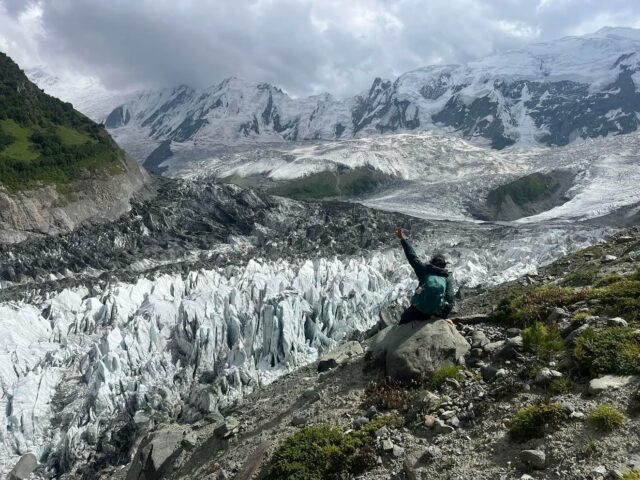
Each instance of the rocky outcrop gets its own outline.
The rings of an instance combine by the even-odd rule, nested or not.
[[[378,334],[379,338],[375,343],[371,350],[373,358],[384,362],[386,374],[391,377],[398,380],[412,380],[428,378],[433,372],[447,363],[463,363],[465,354],[470,350],[470,345],[458,332],[452,324],[444,320],[438,320],[433,322],[417,322],[389,327]]]
[[[34,236],[59,234],[73,230],[85,221],[106,221],[115,219],[130,209],[130,199],[140,192],[143,196],[151,195],[151,190],[148,186],[150,179],[147,173],[126,155],[121,161],[122,172],[115,175],[100,171],[89,172],[81,179],[64,186],[51,185],[36,189],[12,193],[0,187],[0,243],[17,243]]]
[[[10,472],[7,480],[23,480],[28,479],[33,471],[37,468],[38,464],[37,459],[33,453],[27,453],[20,458],[18,462]]]
[[[177,427],[168,427],[149,434],[141,443],[127,473],[126,480],[158,480],[165,477],[169,472],[174,461],[192,441],[188,429]]]
[[[537,172],[517,179],[494,188],[488,193],[485,205],[471,204],[466,205],[470,211],[477,219],[492,221],[510,221],[529,216],[535,215],[551,209],[568,201],[567,193],[573,185],[575,176],[572,172],[564,170],[554,170],[548,173],[542,172]]]

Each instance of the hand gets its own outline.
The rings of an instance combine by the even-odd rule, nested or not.
[[[406,240],[407,237],[406,236],[402,228],[400,227],[396,227],[395,230],[395,235],[401,240]]]

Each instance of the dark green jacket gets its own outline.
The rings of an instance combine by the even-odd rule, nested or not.
[[[416,254],[412,246],[405,240],[401,240],[401,244],[410,265],[412,266],[420,284],[422,284],[427,275],[435,275],[442,276],[447,278],[446,285],[445,298],[447,305],[443,313],[443,317],[447,317],[454,305],[455,301],[455,295],[453,279],[451,274],[446,270],[435,266],[429,263],[425,263],[420,260]]]

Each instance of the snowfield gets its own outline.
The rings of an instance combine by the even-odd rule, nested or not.
[[[640,201],[640,133],[635,132],[628,135],[578,141],[564,147],[511,148],[500,151],[472,144],[458,137],[431,132],[417,134],[401,134],[296,147],[258,148],[245,152],[213,155],[206,159],[192,162],[178,152],[168,163],[170,176],[195,179],[236,176],[243,177],[262,176],[275,182],[286,182],[324,171],[335,172],[342,168],[368,167],[403,181],[389,189],[366,195],[356,200],[370,207],[398,212],[429,219],[472,220],[466,205],[484,201],[489,190],[510,181],[535,172],[549,172],[560,168],[576,173],[576,182],[570,191],[567,203],[539,215],[520,220],[523,224],[551,220],[573,220],[595,218]]]

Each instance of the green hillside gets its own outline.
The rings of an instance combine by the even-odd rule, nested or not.
[[[105,129],[73,109],[72,105],[47,95],[28,79],[24,73],[8,56],[0,52],[0,185],[14,192],[49,184],[64,185],[77,178],[88,170],[101,169],[114,174],[122,171],[120,159],[122,154]]]

